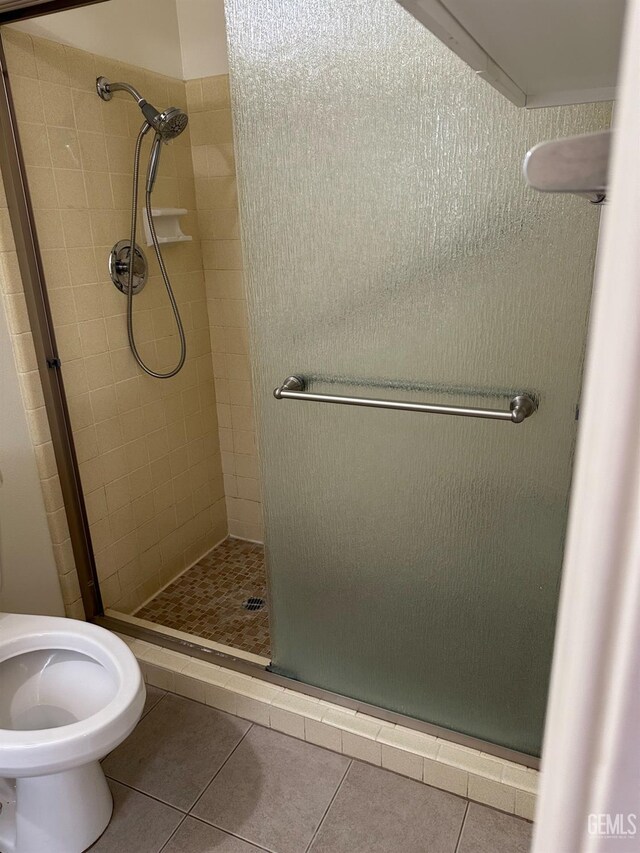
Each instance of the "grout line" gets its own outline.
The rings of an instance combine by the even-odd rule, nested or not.
[[[275,852],[263,847],[254,840],[248,837],[236,834],[215,823],[209,821],[192,814],[190,810],[188,816],[198,820],[246,843],[251,844],[268,853],[273,853]],[[334,800],[341,788],[345,778],[354,761],[350,758],[344,773],[323,815],[315,832],[310,840],[309,845],[312,844]],[[247,735],[254,726],[268,730],[266,727],[252,723],[240,742],[237,745],[213,778],[208,784],[205,789],[191,809],[195,808],[197,803],[211,785],[217,776]],[[287,737],[291,737],[283,733],[279,733]],[[305,849],[308,851],[309,847]]]
[[[152,711],[155,709],[166,696],[169,691],[163,691],[163,695],[158,697],[155,702],[142,713],[140,718],[136,726]],[[152,686],[145,683],[145,692],[148,686]],[[159,690],[162,688],[154,688]]]
[[[463,817],[460,828],[458,837],[455,848],[454,853],[459,853],[460,846],[463,832],[466,821],[468,814],[470,802],[471,801],[467,800],[465,811]]]
[[[242,537],[228,533],[228,538],[234,539],[251,543],[264,546],[264,540],[259,540],[249,539],[245,537]],[[253,501],[256,503],[260,503],[262,501]],[[234,210],[232,207],[230,210]],[[227,327],[230,328],[235,328],[233,327]],[[240,327],[234,327],[237,328],[242,328]],[[238,476],[236,475],[230,475],[233,476]],[[235,405],[234,403],[230,405]],[[234,497],[233,495],[229,497]]]
[[[255,841],[251,841],[241,836],[237,835],[229,830],[213,824],[193,814],[187,814],[184,819],[189,818],[203,824],[208,827],[215,829],[231,837],[252,845],[259,850],[263,850],[267,853],[272,853],[269,849],[262,846]]]
[[[137,788],[114,777],[110,776],[105,772],[105,776],[115,782],[148,797],[185,815],[189,815],[192,810],[219,773],[253,727],[253,722],[245,721],[250,723],[249,727],[218,769],[189,808],[186,811],[176,805],[167,802],[152,794]],[[163,696],[145,716],[145,717],[158,707],[160,703],[170,691],[165,691],[165,696]],[[191,702],[202,705],[195,700],[175,694],[171,694],[185,701]],[[211,707],[210,711],[216,711],[219,713],[225,713]],[[236,719],[244,719],[242,718],[236,717]],[[210,707],[206,705],[202,707]]]
[[[162,853],[167,847],[179,830],[188,817],[188,814],[184,814],[182,818],[174,830],[163,844],[156,853]]]
[[[250,838],[235,834],[218,825],[200,818],[198,818],[194,815],[188,815],[188,816],[224,833],[235,839],[255,847],[260,850],[264,850],[267,853],[279,853],[275,849],[265,848]]]
[[[187,813],[190,814],[197,804],[225,766],[252,729],[254,724],[249,721],[245,721],[250,723],[248,729],[242,736],[236,745],[231,751],[203,789],[189,809]],[[218,713],[225,713],[227,712],[222,712],[217,709],[211,708],[211,710],[218,710]],[[189,700],[193,702],[197,700]],[[236,719],[244,719],[238,717]]]
[[[306,848],[305,853],[309,853],[313,844],[323,825],[332,806],[342,787],[347,775],[355,760],[350,759],[342,778],[339,783],[321,819]]]
[[[159,803],[175,810],[179,812],[185,816],[189,816],[192,810],[217,776],[249,732],[253,726],[252,723],[238,743],[229,754],[221,766],[207,784],[187,811],[173,804],[163,800],[157,796],[149,793],[109,775],[105,771],[105,776],[118,784],[128,788]]]
[[[173,804],[167,802],[159,798],[159,797],[137,788],[130,784],[123,782],[118,779],[107,774],[103,767],[103,770],[106,778],[120,785],[136,792],[142,795],[178,812],[184,816],[189,814],[181,808]]]

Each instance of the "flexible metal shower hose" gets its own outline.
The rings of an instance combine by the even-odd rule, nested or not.
[[[151,377],[162,379],[167,379],[176,375],[183,367],[186,357],[186,339],[178,307],[160,249],[152,215],[151,202],[151,192],[146,190],[146,207],[148,223],[157,260],[172,308],[180,339],[180,356],[176,367],[169,372],[163,373],[152,370],[144,362],[137,349],[133,327],[133,287],[137,218],[137,205],[140,157],[143,138],[151,127],[145,121],[137,137],[134,158],[133,181],[129,269],[129,284],[127,292],[127,331],[130,348],[139,366]]]

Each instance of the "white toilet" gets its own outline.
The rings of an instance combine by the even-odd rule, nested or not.
[[[99,761],[128,736],[141,716],[146,694],[138,663],[129,648],[116,635],[94,625],[63,618],[0,614],[0,829],[0,853],[82,853],[99,837],[110,821],[113,801]]]

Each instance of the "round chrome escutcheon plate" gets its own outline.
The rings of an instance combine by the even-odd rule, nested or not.
[[[109,272],[114,285],[123,293],[127,294],[129,287],[130,240],[120,240],[113,248],[109,257]],[[135,295],[143,289],[147,281],[148,275],[148,264],[142,248],[136,243],[135,247],[133,273],[133,294]]]

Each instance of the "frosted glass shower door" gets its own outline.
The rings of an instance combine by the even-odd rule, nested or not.
[[[552,647],[599,211],[582,199],[538,195],[524,186],[520,168],[526,150],[540,140],[602,129],[610,122],[608,105],[586,105],[531,111],[519,110],[481,80],[392,0],[263,0],[227,0],[239,185],[265,505],[272,616],[273,667],[293,678],[525,752],[539,752]],[[504,409],[514,394],[528,392],[539,400],[539,410],[524,424],[273,399],[273,389],[292,373],[304,376],[310,391]]]

